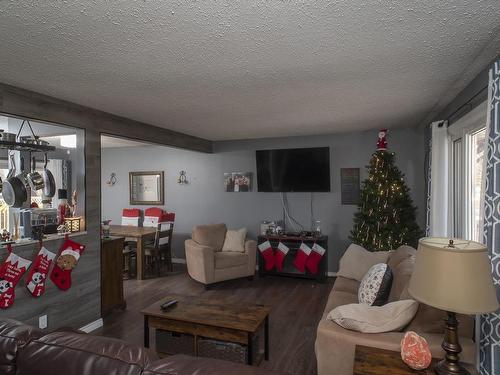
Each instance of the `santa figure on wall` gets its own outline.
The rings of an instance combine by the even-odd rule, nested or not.
[[[382,151],[388,150],[387,149],[387,129],[381,129],[378,134],[377,150]]]

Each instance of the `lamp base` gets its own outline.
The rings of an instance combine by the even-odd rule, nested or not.
[[[437,375],[470,375],[470,372],[458,363],[450,363],[445,359],[443,359],[435,365],[434,369]]]
[[[457,330],[458,330],[458,322],[456,318],[456,314],[452,312],[447,312],[448,317],[445,321],[446,326],[444,339],[442,345],[443,350],[446,352],[445,358],[435,365],[434,371],[439,375],[470,375],[469,371],[459,364],[459,354],[462,350],[459,342]]]

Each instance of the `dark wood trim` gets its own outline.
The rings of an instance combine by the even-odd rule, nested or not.
[[[35,120],[55,123],[82,128],[99,132],[156,144],[181,148],[199,152],[212,153],[213,149],[212,141],[122,117],[88,107],[83,106],[35,92],[0,83],[0,113],[20,117],[24,117]]]

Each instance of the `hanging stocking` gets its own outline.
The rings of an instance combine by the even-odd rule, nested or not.
[[[325,249],[316,243],[312,246],[312,251],[306,262],[306,267],[309,272],[313,274],[317,274],[319,264],[325,252]]]
[[[13,305],[15,297],[15,288],[20,279],[29,267],[31,263],[31,261],[18,256],[12,252],[12,248],[9,244],[7,247],[9,254],[6,260],[0,267],[0,308],[5,309]]]
[[[269,271],[274,268],[275,264],[275,261],[272,247],[269,241],[266,241],[258,245],[259,250],[262,257],[264,258],[265,262],[265,271]]]
[[[308,258],[310,253],[311,253],[311,248],[303,242],[302,243],[298,250],[293,263],[296,269],[300,272],[305,272],[305,268],[307,259]]]
[[[55,254],[49,251],[44,247],[42,246],[35,259],[26,280],[26,286],[29,291],[33,297],[38,297],[45,293],[45,282],[47,278],[48,272],[54,258],[55,258]]]
[[[282,272],[283,266],[283,262],[289,250],[289,248],[284,244],[280,241],[277,248],[274,256],[274,260],[276,267],[279,272]]]
[[[86,247],[67,238],[66,238],[62,245],[54,267],[51,273],[50,278],[57,287],[62,290],[68,290],[71,286],[71,273],[74,267],[75,268],[78,261],[85,248]]]

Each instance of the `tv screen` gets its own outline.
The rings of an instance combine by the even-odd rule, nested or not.
[[[256,150],[257,176],[258,192],[330,192],[330,162],[329,147],[321,147],[319,148],[308,148],[265,150]]]

